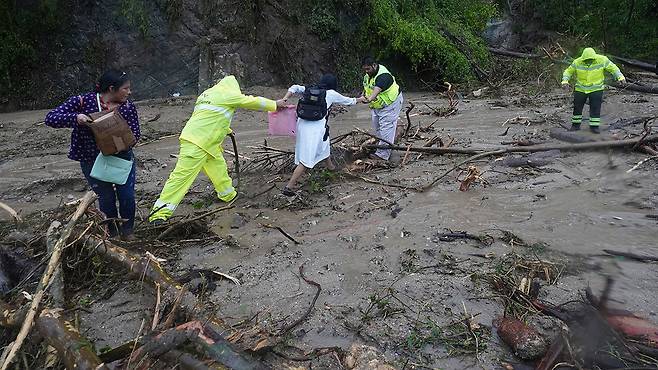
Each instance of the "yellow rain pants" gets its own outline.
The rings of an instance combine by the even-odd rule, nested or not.
[[[201,170],[202,170],[211,181],[219,199],[225,202],[229,202],[235,198],[237,193],[232,185],[232,180],[228,174],[227,165],[222,155],[214,157],[196,145],[186,140],[180,139],[180,151],[176,165],[165,184],[159,198],[156,202],[153,208],[154,213],[150,216],[149,221],[158,219],[165,220],[171,217],[175,209],[187,193]]]

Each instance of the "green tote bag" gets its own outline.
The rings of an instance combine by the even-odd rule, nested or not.
[[[95,161],[91,171],[90,176],[95,179],[119,185],[124,185],[126,182],[132,169],[133,164],[133,160],[127,160],[111,155],[105,155],[99,153]]]

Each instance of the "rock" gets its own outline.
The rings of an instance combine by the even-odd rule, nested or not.
[[[532,360],[542,357],[547,350],[548,346],[544,338],[540,336],[536,330],[530,327],[516,318],[506,317],[499,317],[494,320],[494,326],[497,327],[497,332],[500,337],[507,345],[511,347],[515,354],[520,358],[524,360]]]
[[[238,229],[246,224],[248,221],[247,217],[243,214],[239,213],[235,213],[233,216],[232,221],[230,228],[233,229]]]
[[[385,362],[383,354],[380,353],[373,347],[355,343],[351,347],[345,358],[345,365],[347,369],[364,370],[395,370],[395,367],[389,365]]]
[[[512,50],[516,49],[519,43],[519,36],[514,31],[514,22],[508,17],[501,19],[492,19],[488,21],[484,32],[483,33],[483,37],[487,44],[493,47]]]

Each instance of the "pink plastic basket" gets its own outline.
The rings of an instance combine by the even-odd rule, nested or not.
[[[296,105],[288,105],[288,106],[278,111],[268,113],[268,134],[271,136],[295,136],[297,119],[296,110]]]

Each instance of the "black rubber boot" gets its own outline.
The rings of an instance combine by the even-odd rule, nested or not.
[[[572,124],[569,130],[567,131],[579,131],[580,129],[580,124]]]
[[[600,132],[599,126],[590,126],[590,131],[595,134],[599,134]]]

